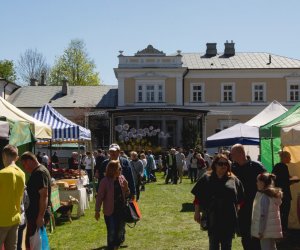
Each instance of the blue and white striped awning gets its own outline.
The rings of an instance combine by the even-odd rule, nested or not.
[[[79,141],[86,140],[91,140],[91,134],[90,130],[76,124],[69,120],[59,113],[52,107],[48,103],[35,113],[33,115],[34,118],[47,124],[52,127],[52,140],[58,142],[66,142],[70,141],[71,142],[81,140]]]

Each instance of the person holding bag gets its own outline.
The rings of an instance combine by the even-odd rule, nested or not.
[[[243,187],[239,179],[232,174],[230,162],[224,154],[218,154],[215,158],[212,164],[212,170],[204,174],[198,181],[191,192],[195,195],[194,206],[195,204],[195,209],[194,220],[199,223],[201,223],[202,228],[207,227],[204,229],[208,230],[209,242],[209,250],[219,250],[221,244],[222,250],[230,250],[232,246],[232,239],[234,235],[238,231],[237,216],[237,211],[243,199],[244,194]],[[206,215],[206,220],[204,224],[203,216]],[[202,215],[200,214],[200,210],[202,211]]]
[[[108,164],[106,170],[106,175],[101,181],[99,187],[96,201],[95,212],[95,219],[98,221],[100,217],[100,211],[103,203],[103,207],[104,219],[106,224],[107,230],[107,249],[112,250],[118,249],[122,241],[122,231],[125,226],[124,211],[126,200],[130,193],[127,180],[125,178],[121,173],[122,168],[118,160],[111,160]]]

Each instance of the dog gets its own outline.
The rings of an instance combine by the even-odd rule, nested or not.
[[[68,220],[71,224],[72,220],[71,215],[72,214],[73,206],[74,204],[78,204],[80,202],[77,199],[72,196],[69,196],[69,199],[66,201],[60,201],[60,205],[61,205],[56,212],[59,214],[61,214],[59,218],[60,219],[68,219]]]

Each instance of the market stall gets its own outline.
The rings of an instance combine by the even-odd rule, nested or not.
[[[77,218],[84,214],[85,209],[89,208],[89,201],[86,187],[89,183],[88,177],[83,170],[63,169],[53,169],[52,175],[56,179],[55,183],[59,188],[59,196],[61,201],[65,201],[69,200],[70,196],[74,197],[78,200],[77,213]]]
[[[51,139],[52,135],[52,131],[51,127],[44,123],[36,119],[25,113],[11,104],[1,97],[0,98],[0,117],[5,117],[7,120],[15,122],[26,122],[32,125],[32,128],[31,128],[33,136],[37,139]]]
[[[91,134],[90,130],[78,125],[71,121],[66,118],[58,112],[52,107],[48,103],[39,110],[35,113],[33,115],[34,118],[49,125],[53,131],[51,140],[53,144],[54,143],[76,142],[80,141],[82,142],[86,140],[91,140]]]
[[[281,128],[281,143],[283,147],[286,151],[290,152],[291,156],[291,162],[288,166],[290,175],[300,177],[300,154],[299,156],[300,148],[300,116],[298,122],[290,126],[286,126]],[[299,182],[292,185],[291,186],[292,199],[291,204],[291,208],[289,218],[289,228],[296,229],[300,229],[300,184]]]
[[[290,126],[299,122],[300,118],[300,102],[290,109],[283,114],[261,127],[259,131],[260,135],[260,140],[261,160],[265,167],[270,171],[275,164],[279,162],[278,151],[282,148],[281,141],[281,128],[285,127]]]
[[[32,151],[35,140],[39,138],[46,139],[51,138],[52,134],[51,128],[47,125],[33,118],[11,104],[1,97],[0,98],[0,115],[1,119],[0,144],[0,149],[2,149],[5,145],[9,143],[17,147],[20,155],[26,151]]]

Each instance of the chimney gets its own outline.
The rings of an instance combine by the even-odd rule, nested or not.
[[[216,49],[217,43],[206,43],[207,48],[206,51],[206,57],[212,57],[217,55],[217,47]]]
[[[67,95],[68,93],[68,88],[69,88],[67,79],[65,77],[63,80],[62,89],[62,93],[63,95]]]
[[[30,86],[37,86],[38,84],[38,83],[37,79],[33,78],[30,78]]]
[[[229,57],[236,55],[235,54],[235,43],[231,40],[230,44],[227,39],[225,44],[224,42],[225,47],[224,52],[224,56]]]
[[[43,70],[41,73],[41,77],[40,84],[41,86],[45,86],[46,85],[45,80],[46,72]]]

